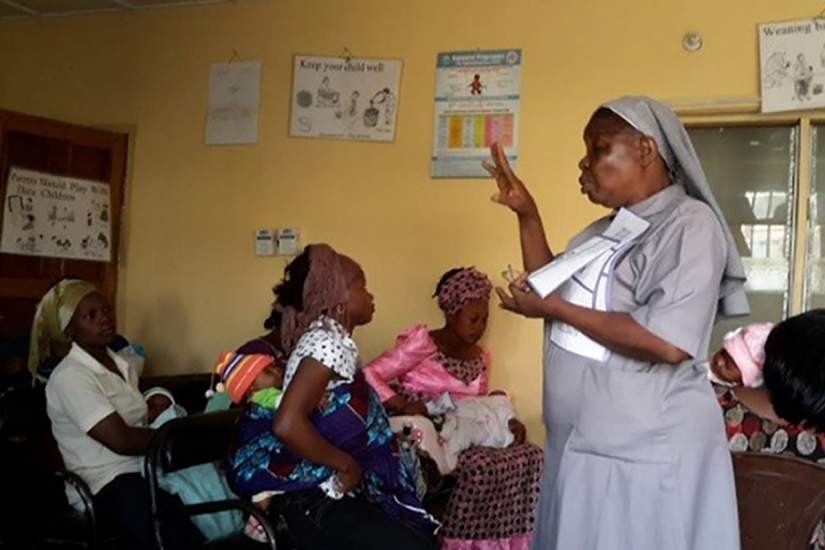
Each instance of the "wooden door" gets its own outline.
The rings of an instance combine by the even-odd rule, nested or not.
[[[0,253],[0,337],[20,336],[29,332],[36,304],[45,291],[58,280],[65,277],[82,278],[97,284],[113,305],[116,291],[119,234],[123,199],[128,139],[127,135],[78,126],[38,117],[0,110],[0,198],[5,201],[7,180],[12,166],[53,174],[106,182],[110,186],[111,216],[111,262],[105,262],[18,255]],[[0,231],[2,231],[2,217],[7,210],[4,204],[0,212]]]

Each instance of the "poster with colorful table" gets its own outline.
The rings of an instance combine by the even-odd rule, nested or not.
[[[438,54],[437,63],[433,147],[431,175],[435,178],[471,178],[489,176],[481,166],[481,161],[490,158],[489,147],[494,142],[501,143],[511,164],[515,164],[518,154],[518,125],[522,55],[520,49],[447,52]]]

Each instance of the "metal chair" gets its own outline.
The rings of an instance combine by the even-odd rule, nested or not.
[[[181,470],[192,466],[219,461],[226,457],[234,437],[235,423],[241,411],[237,408],[225,411],[205,414],[196,414],[171,420],[160,428],[155,436],[147,456],[146,467],[146,476],[149,483],[153,517],[155,525],[155,533],[160,549],[164,548],[161,531],[162,515],[158,508],[159,479],[161,475]],[[250,503],[237,499],[229,499],[220,501],[188,505],[183,507],[190,516],[234,510],[240,510],[253,516],[261,523],[268,540],[267,546],[272,550],[277,548],[275,531],[265,513]],[[264,547],[260,543],[256,543],[240,534],[240,536],[206,545],[211,548],[216,545],[236,548],[240,545],[252,544],[254,548]]]
[[[51,432],[49,419],[46,414],[45,387],[25,385],[11,388],[0,395],[0,454],[3,458],[2,485],[6,495],[15,495],[15,504],[5,511],[8,527],[0,531],[0,542],[12,548],[79,548],[93,550],[118,547],[122,540],[109,526],[101,524],[96,516],[89,487],[79,476],[64,469],[61,456]],[[70,506],[65,495],[65,486],[72,487],[80,497],[80,510]]]

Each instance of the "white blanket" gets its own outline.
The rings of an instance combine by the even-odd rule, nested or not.
[[[436,431],[430,419],[424,416],[395,416],[390,418],[390,426],[393,432],[400,432],[407,426],[416,433],[416,447],[434,460],[441,475],[451,473],[457,464],[459,453],[473,446],[483,446],[501,448],[509,446],[515,439],[509,427],[509,420],[517,417],[507,395],[493,395],[480,397],[467,397],[455,400],[455,410],[445,414],[445,420],[440,433]]]
[[[445,415],[445,420],[440,433],[449,470],[455,469],[461,451],[477,446],[500,448],[508,447],[515,439],[509,427],[509,420],[515,418],[515,413],[507,395],[494,395],[481,397],[468,397],[456,400],[456,409]]]

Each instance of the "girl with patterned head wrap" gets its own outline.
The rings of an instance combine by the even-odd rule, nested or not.
[[[228,477],[236,493],[247,499],[265,492],[279,493],[277,509],[283,513],[299,548],[329,548],[384,549],[390,540],[394,548],[409,550],[434,549],[434,535],[437,525],[424,510],[415,492],[415,474],[402,462],[382,404],[364,378],[352,334],[355,328],[371,322],[374,310],[372,295],[367,291],[365,273],[353,259],[339,254],[326,244],[311,245],[286,267],[284,281],[275,288],[281,319],[280,332],[282,349],[289,353],[284,380],[284,394],[276,411],[252,405],[246,407],[238,423],[238,446],[228,460]]]
[[[472,267],[450,269],[439,279],[434,296],[444,316],[444,327],[430,331],[426,325],[415,325],[398,336],[396,346],[365,366],[365,374],[388,410],[396,414],[427,415],[426,403],[436,401],[446,392],[453,397],[487,395],[490,359],[489,351],[478,343],[486,331],[492,285],[487,276]],[[400,391],[395,391],[389,384],[397,379]]]
[[[502,392],[489,393],[490,351],[478,343],[486,331],[492,285],[487,276],[472,267],[450,269],[439,279],[434,296],[444,316],[444,327],[430,331],[426,325],[415,325],[398,336],[395,346],[365,366],[365,376],[391,412],[402,416],[393,420],[393,426],[413,425],[419,435],[418,448],[435,461],[441,474],[452,473],[458,480],[443,517],[443,548],[448,550],[470,548],[523,549],[530,544],[535,501],[542,469],[542,451],[534,445],[525,442],[526,433],[523,425],[517,418],[507,395]],[[443,425],[439,434],[427,416],[443,415]],[[500,521],[488,521],[491,506],[500,511]]]

